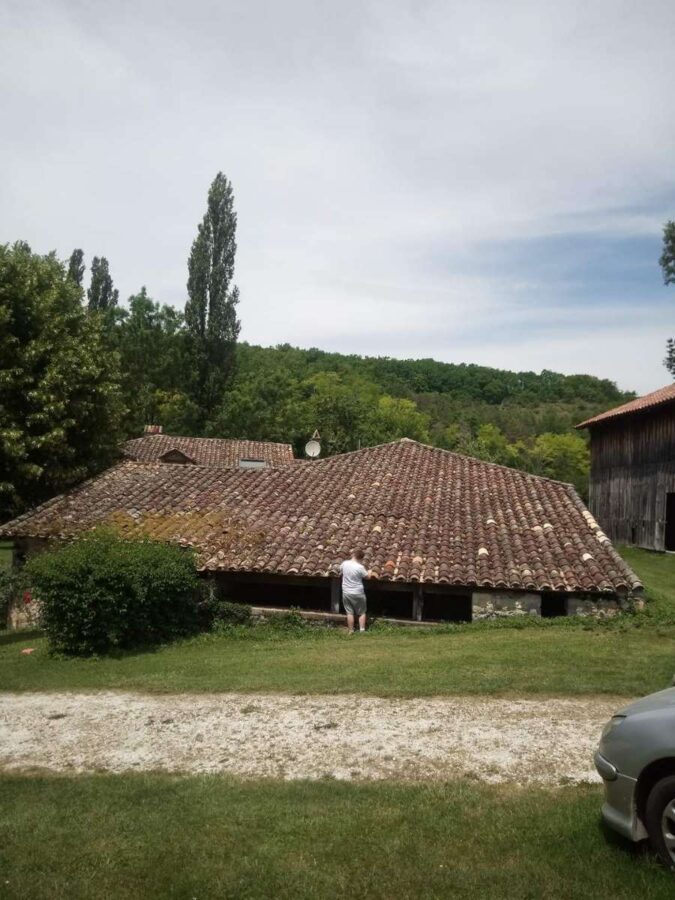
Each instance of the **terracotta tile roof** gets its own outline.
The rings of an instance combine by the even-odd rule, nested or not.
[[[613,548],[571,486],[404,440],[314,462],[259,471],[125,462],[0,528],[0,536],[68,537],[100,523],[112,524],[125,534],[143,534],[196,547],[203,569],[317,576],[335,574],[340,561],[356,546],[362,546],[374,577],[385,580],[522,589],[599,592],[641,588],[637,578]]]
[[[583,422],[576,426],[578,428],[584,428],[609,419],[613,419],[622,416],[640,412],[667,403],[675,401],[675,384],[671,384],[660,389],[602,413]]]
[[[141,462],[160,462],[165,454],[171,454],[176,451],[185,458],[183,461],[205,466],[213,466],[227,468],[238,468],[241,459],[250,460],[264,460],[268,466],[278,466],[294,460],[291,444],[228,439],[183,437],[164,434],[149,434],[127,441],[124,445],[124,453],[126,457]]]

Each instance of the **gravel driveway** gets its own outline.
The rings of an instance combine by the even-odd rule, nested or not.
[[[451,697],[396,700],[354,696],[308,696],[244,694],[149,695],[137,693],[42,693],[0,694],[0,771],[38,770],[64,772],[157,770],[190,773],[227,773],[244,777],[368,779],[392,778],[414,780],[469,778],[494,783],[570,783],[599,781],[591,762],[602,725],[627,698],[549,698],[518,700],[477,697]]]

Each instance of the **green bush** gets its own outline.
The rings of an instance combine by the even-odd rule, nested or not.
[[[41,603],[41,622],[53,651],[75,655],[100,654],[169,640],[194,632],[199,629],[198,580],[193,553],[184,549],[148,540],[124,540],[107,531],[95,531],[70,543],[31,558],[26,565],[26,574],[35,596]]]
[[[243,625],[250,624],[251,616],[251,607],[247,605],[228,601],[221,599],[216,599],[211,602],[212,624],[219,625],[225,624],[230,625],[234,624],[239,625]]]
[[[261,624],[269,628],[282,632],[294,633],[305,632],[312,630],[310,625],[306,619],[295,609],[291,608],[288,612],[273,613],[266,616],[264,620]]]
[[[4,628],[7,621],[10,601],[18,585],[18,577],[15,571],[8,569],[0,568],[0,628]]]

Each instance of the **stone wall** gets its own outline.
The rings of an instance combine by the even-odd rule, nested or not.
[[[11,629],[32,628],[39,627],[40,606],[40,602],[32,598],[28,599],[25,594],[20,593],[8,603],[7,627]]]
[[[474,621],[512,616],[533,615],[538,617],[541,613],[541,595],[536,593],[509,591],[480,591],[472,593],[472,617]]]
[[[567,598],[567,615],[578,616],[589,616],[601,618],[613,617],[620,612],[628,609],[630,604],[628,599],[613,597],[606,598],[593,595],[572,595]],[[643,606],[643,601],[639,600],[635,602]]]

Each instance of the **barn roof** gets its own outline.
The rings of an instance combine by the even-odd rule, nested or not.
[[[125,442],[123,449],[126,457],[141,462],[158,462],[168,455],[169,460],[185,457],[179,461],[206,466],[214,466],[223,468],[238,467],[241,460],[263,461],[270,467],[294,461],[291,444],[241,440],[212,438],[171,436],[166,434],[149,434]]]
[[[607,592],[638,589],[642,586],[588,512],[572,486],[405,440],[304,464],[257,471],[125,462],[1,527],[2,537],[68,537],[99,524],[109,524],[128,536],[140,534],[193,546],[204,570],[311,576],[335,575],[340,561],[355,547],[362,546],[374,577],[385,580],[536,590]]]
[[[641,397],[597,415],[579,424],[576,428],[585,428],[607,420],[645,411],[675,401],[675,384],[671,384]]]

